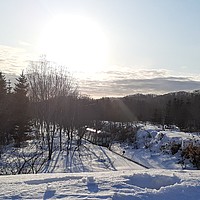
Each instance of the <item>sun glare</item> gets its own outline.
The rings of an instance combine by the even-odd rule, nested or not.
[[[64,65],[72,70],[79,71],[98,71],[102,67],[107,64],[108,54],[108,42],[105,34],[101,27],[96,23],[92,20],[88,18],[80,16],[68,15],[60,15],[53,18],[44,28],[41,34],[39,45],[39,50],[41,54],[46,54],[48,59]]]

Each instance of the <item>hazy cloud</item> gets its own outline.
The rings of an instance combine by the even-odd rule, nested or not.
[[[102,77],[107,77],[107,79],[124,79],[128,79],[135,78],[133,79],[151,78],[160,77],[164,77],[169,75],[169,71],[164,69],[148,69],[150,70],[144,69],[135,69],[135,67],[121,67],[120,69],[114,70],[109,70],[101,72],[102,73]]]
[[[20,48],[11,47],[3,45],[0,45],[0,70],[7,73],[14,73],[18,74],[21,73],[22,69],[26,68],[30,59],[30,56],[24,49]]]
[[[32,45],[28,42],[24,41],[19,41],[18,43],[19,45],[27,47],[27,46],[31,46]]]
[[[114,82],[115,84],[127,89],[138,90],[138,89],[142,90],[146,93],[148,93],[148,91],[154,91],[157,93],[161,92],[165,92],[181,90],[191,90],[195,89],[200,88],[200,81],[194,81],[187,78],[181,77],[162,77],[162,78],[142,79],[132,79],[118,80]]]
[[[160,94],[170,92],[183,90],[188,91],[200,89],[200,76],[196,76],[198,75],[188,77],[184,76],[178,76],[172,75],[173,73],[165,69],[141,69],[138,67],[122,67],[116,66],[112,68],[108,68],[103,71],[96,73],[90,73],[76,74],[75,78],[78,78],[79,87],[82,94],[86,94],[92,97],[96,98],[108,96],[112,97],[130,95],[136,93],[151,93]],[[22,70],[27,67],[30,59],[30,55],[22,48],[16,48],[0,45],[0,71],[6,73],[7,80],[11,79],[12,83],[15,80],[16,74],[20,74]]]
[[[185,91],[192,91],[196,89],[200,89],[200,80],[195,80],[196,77],[192,78],[193,77],[187,77],[165,76],[169,73],[164,70],[157,71],[153,70],[146,70],[142,71],[133,73],[122,72],[122,73],[117,72],[117,73],[112,72],[111,79],[107,78],[107,80],[89,80],[84,82],[80,81],[80,87],[83,93],[89,94],[93,97],[112,96],[123,96],[132,94],[137,93],[142,93],[146,94],[148,93],[161,94],[171,92],[180,91],[184,90]]]

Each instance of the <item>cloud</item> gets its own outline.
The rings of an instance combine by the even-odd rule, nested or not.
[[[119,72],[109,71],[110,80],[109,78],[102,80],[94,80],[80,81],[80,87],[81,91],[85,94],[90,94],[90,96],[98,98],[104,96],[116,97],[130,95],[136,93],[141,93],[146,94],[150,93],[157,94],[161,94],[170,92],[183,91],[192,91],[200,88],[200,80],[195,77],[185,77],[171,76],[167,70],[140,70],[133,72],[134,71],[128,72]]]
[[[19,45],[27,47],[28,45],[28,47],[32,45],[28,42],[24,41],[18,41],[18,43]]]
[[[114,81],[115,84],[122,87],[123,88],[134,90],[138,90],[138,89],[146,93],[148,93],[148,91],[153,91],[156,93],[163,92],[167,92],[181,90],[191,90],[200,88],[200,81],[194,81],[184,77],[163,77],[161,78],[141,79],[127,79]]]
[[[185,91],[189,91],[193,90],[200,89],[200,76],[196,75],[184,76],[178,76],[174,75],[171,71],[164,69],[141,69],[138,67],[122,67],[116,66],[114,67],[105,69],[105,70],[97,73],[79,74],[78,77],[79,87],[82,94],[86,94],[92,97],[97,98],[109,96],[110,97],[117,97],[129,95],[136,93],[149,93],[160,94],[184,90]],[[14,81],[15,75],[19,75],[23,69],[27,67],[31,59],[31,55],[27,53],[25,49],[21,48],[17,48],[6,46],[0,45],[0,71],[6,73],[7,78]]]
[[[0,71],[2,71],[6,73],[13,73],[17,74],[21,73],[22,70],[28,66],[28,62],[29,62],[31,56],[30,55],[25,49],[21,48],[9,47],[11,46],[0,45]]]
[[[109,70],[101,72],[103,74],[100,76],[105,77],[106,77],[110,79],[126,79],[133,78],[137,79],[146,78],[163,77],[164,77],[170,74],[170,72],[168,70],[164,69],[135,69],[135,67],[131,68],[132,67],[122,67],[124,68]]]

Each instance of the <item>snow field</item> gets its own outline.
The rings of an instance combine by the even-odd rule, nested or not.
[[[64,173],[60,173],[27,175],[5,176],[1,176],[0,189],[0,199],[66,199],[115,199],[113,200],[123,199],[184,199],[196,200],[200,199],[200,186],[199,171],[180,171],[158,170],[123,170],[121,171],[99,172],[77,173],[68,174]]]
[[[50,172],[51,173],[59,173],[68,172],[66,173],[75,172],[94,172],[113,171],[126,170],[130,170],[134,169],[135,170],[144,169],[144,167],[139,166],[133,162],[130,161],[110,151],[105,147],[98,146],[85,141],[85,144],[80,147],[80,150],[69,153],[73,155],[67,155],[67,152],[65,151],[62,152],[56,151],[53,153],[52,160],[40,171],[44,173]]]
[[[52,159],[48,164],[43,166],[38,174],[0,176],[0,199],[67,199],[74,200],[82,199],[133,200],[175,200],[179,199],[184,200],[200,200],[200,174],[198,170],[182,170],[182,166],[178,163],[180,154],[179,152],[174,155],[170,154],[169,150],[171,142],[178,142],[185,145],[189,142],[194,141],[199,142],[199,134],[194,135],[186,133],[169,130],[163,131],[158,127],[150,125],[145,125],[138,132],[137,148],[127,143],[120,144],[115,142],[112,146],[112,150],[121,155],[117,155],[106,148],[95,145],[83,140],[83,144],[77,151],[75,148],[68,152],[64,149],[63,151],[56,150],[53,152]],[[135,163],[123,158],[123,156],[127,157],[140,163],[151,169],[145,169]],[[24,148],[23,154],[30,153]],[[12,156],[14,151],[6,151]],[[33,147],[32,152],[36,151]]]

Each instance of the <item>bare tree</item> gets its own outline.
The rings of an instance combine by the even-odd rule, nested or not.
[[[48,146],[49,153],[48,157],[50,161],[53,150],[54,138],[56,133],[59,128],[60,130],[60,148],[62,148],[62,133],[62,129],[67,128],[71,130],[73,126],[73,122],[74,110],[70,110],[75,107],[71,104],[75,102],[68,100],[73,97],[75,100],[78,96],[78,91],[76,82],[68,72],[62,68],[49,62],[44,58],[40,59],[42,60],[36,62],[32,62],[27,70],[27,75],[29,82],[29,96],[34,108],[34,115],[36,124],[39,125],[43,141],[47,140],[46,141]],[[66,127],[65,125],[69,125]]]

